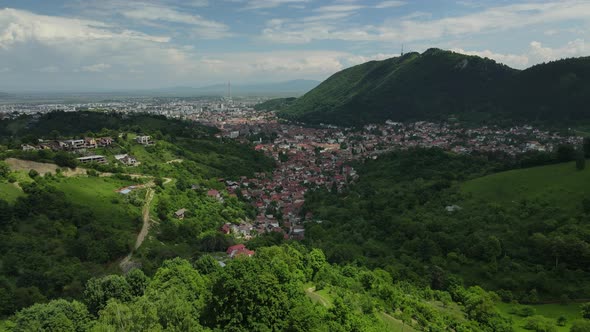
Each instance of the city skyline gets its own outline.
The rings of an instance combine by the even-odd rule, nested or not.
[[[83,1],[78,0],[18,1],[0,0],[0,91],[50,91],[146,89],[180,86],[203,86],[231,81],[235,85],[301,79],[322,80],[344,68],[374,59],[383,59],[399,55],[403,44],[406,51],[423,51],[432,46],[490,58],[515,68],[526,68],[538,63],[569,57],[585,56],[590,53],[585,41],[590,31],[590,2],[574,0],[554,1],[430,1],[336,0],[330,1],[308,0],[207,0]]]

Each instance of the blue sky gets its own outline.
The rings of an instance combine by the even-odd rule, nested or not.
[[[406,51],[423,51],[432,46],[488,57],[516,68],[525,68],[538,63],[566,57],[590,55],[590,48],[584,41],[590,37],[590,0],[517,1],[465,0],[459,1],[433,0],[172,0],[0,0],[0,91],[37,90],[107,90],[209,85],[230,80],[235,83],[270,82],[294,79],[324,79],[343,68],[374,59],[381,59],[399,55],[403,43]]]

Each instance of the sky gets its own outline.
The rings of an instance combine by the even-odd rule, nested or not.
[[[234,84],[276,82],[297,79],[323,80],[342,69],[371,60],[398,56],[402,50],[422,52],[432,47],[488,57],[515,68],[523,69],[539,63],[562,58],[590,55],[590,47],[584,40],[590,38],[590,0],[514,1],[488,0],[180,0],[0,0],[0,91],[80,91],[129,90],[184,86],[198,87],[230,81]]]

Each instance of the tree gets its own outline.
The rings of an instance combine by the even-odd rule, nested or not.
[[[34,179],[39,176],[39,174],[36,170],[32,169],[31,169],[28,174],[30,178]]]
[[[212,273],[220,269],[220,266],[217,260],[210,255],[206,254],[202,256],[194,263],[195,268],[202,274],[207,275]]]
[[[583,151],[579,151],[577,152],[576,153],[576,169],[579,170],[584,170],[585,168],[585,158],[584,153]]]
[[[567,162],[575,159],[576,153],[574,146],[570,144],[566,144],[568,145],[560,145],[557,150],[557,157],[558,161],[563,162]]]
[[[28,308],[19,311],[12,319],[15,325],[14,331],[48,331],[81,332],[88,331],[91,325],[91,317],[86,307],[82,303],[75,301],[69,302],[60,298],[60,300],[55,300],[45,304],[36,304]]]
[[[142,296],[149,283],[149,278],[145,275],[143,271],[139,269],[132,269],[125,277],[131,289],[132,296]]]
[[[132,296],[132,290],[126,279],[124,277],[117,275],[110,275],[102,278],[93,278],[88,281],[84,293],[84,298],[90,312],[95,315],[106,306],[108,300],[113,298],[125,302],[131,300]]]
[[[161,326],[165,329],[177,331],[187,331],[196,330],[200,328],[198,320],[205,305],[205,299],[208,298],[207,279],[201,276],[198,271],[192,268],[189,262],[180,258],[165,261],[155,274],[150,284],[146,290],[146,296],[153,304],[156,308],[159,316]]]
[[[586,158],[590,158],[590,137],[585,137],[583,141],[583,148],[584,154]]]
[[[56,164],[61,167],[68,167],[73,169],[77,167],[78,163],[78,162],[75,157],[71,154],[63,151],[58,151],[55,155],[53,159]]]
[[[10,173],[10,168],[6,162],[2,161],[0,161],[0,179],[6,179]]]
[[[280,259],[260,261],[255,257],[232,260],[220,272],[214,282],[212,289],[212,296],[207,310],[209,314],[205,316],[211,327],[220,326],[229,331],[278,331],[285,330],[287,321],[294,305],[304,298],[301,284],[296,282],[296,277],[289,269],[287,264]]]
[[[590,302],[589,302],[581,305],[581,311],[582,317],[586,319],[590,319]]]
[[[306,265],[312,270],[312,274],[310,279],[313,279],[317,273],[319,271],[325,266],[327,265],[327,261],[324,253],[321,249],[314,248],[307,254],[306,259]]]

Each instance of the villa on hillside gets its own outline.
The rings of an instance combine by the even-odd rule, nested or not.
[[[238,244],[228,248],[226,252],[230,257],[230,258],[234,258],[240,256],[244,256],[250,257],[254,255],[255,251],[250,250],[246,248],[244,244]]]
[[[139,135],[141,136],[137,136],[135,139],[138,144],[146,145],[150,145],[153,144],[153,141],[151,140],[151,136]]]
[[[136,158],[133,157],[127,154],[117,154],[119,155],[115,155],[115,159],[123,164],[127,166],[135,166],[139,164],[139,163]]]
[[[103,164],[107,163],[107,161],[105,157],[101,155],[93,155],[89,156],[76,158],[80,163],[89,163],[94,162]]]
[[[175,217],[178,219],[183,220],[185,216],[185,214],[187,210],[184,208],[182,208],[175,212]]]

